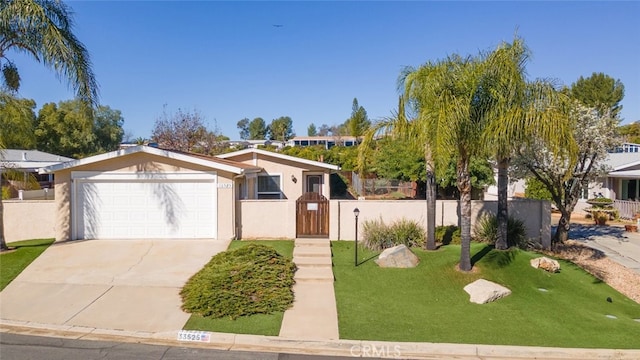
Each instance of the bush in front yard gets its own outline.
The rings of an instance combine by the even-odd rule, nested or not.
[[[363,245],[367,248],[373,250],[381,250],[393,246],[393,235],[389,226],[385,224],[383,220],[379,219],[380,220],[368,220],[363,222]]]
[[[383,220],[368,220],[363,222],[363,243],[366,248],[376,251],[391,247],[397,245],[403,244],[409,247],[423,246],[426,236],[424,228],[415,221],[404,219],[396,221],[390,225],[385,224]]]
[[[206,317],[218,318],[227,317],[234,319],[241,316],[256,314],[267,314],[277,311],[283,311],[290,307],[293,301],[293,290],[295,266],[292,261],[281,256],[272,247],[251,244],[237,249],[221,253],[213,257],[200,271],[190,278],[180,293],[183,300],[182,307],[184,311]]]
[[[437,226],[435,232],[436,242],[440,242],[444,245],[455,244],[460,244],[461,235],[460,234],[460,228],[454,225],[450,225],[444,226]]]
[[[498,229],[497,216],[492,214],[485,214],[478,219],[475,228],[475,240],[485,243],[494,244],[497,239]],[[526,248],[526,237],[527,229],[522,220],[516,218],[508,217],[507,230],[507,242],[509,247],[515,247]]]

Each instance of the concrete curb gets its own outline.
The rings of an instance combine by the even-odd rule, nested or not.
[[[114,330],[72,326],[58,326],[0,319],[0,331],[26,335],[134,343],[141,343],[157,345],[207,348],[224,350],[277,352],[310,355],[325,355],[368,358],[366,357],[417,359],[477,359],[481,360],[494,359],[558,359],[593,360],[611,359],[628,360],[640,359],[640,350],[592,349],[521,346],[485,345],[438,343],[422,343],[349,340],[300,340],[271,336],[267,336],[221,333],[211,333],[210,343],[177,341],[177,331],[157,333]]]

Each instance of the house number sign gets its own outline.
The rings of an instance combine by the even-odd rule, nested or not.
[[[181,341],[200,342],[210,342],[211,334],[208,332],[200,331],[196,331],[182,330],[178,332],[177,340]]]
[[[307,211],[317,211],[318,209],[318,203],[307,203]]]

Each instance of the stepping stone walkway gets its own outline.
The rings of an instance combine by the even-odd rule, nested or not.
[[[334,279],[332,269],[332,257],[329,239],[317,239],[296,239],[293,255],[293,260],[298,268],[294,277],[296,283],[293,288],[294,296],[293,307],[285,311],[280,331],[279,337],[304,340],[331,340],[339,338],[337,312],[333,285]]]

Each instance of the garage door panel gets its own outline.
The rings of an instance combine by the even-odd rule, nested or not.
[[[216,206],[216,181],[201,181],[197,182],[181,181],[165,181],[161,182],[137,181],[107,182],[86,181],[78,182],[77,197],[77,207],[80,211],[77,217],[78,238],[215,238]]]

